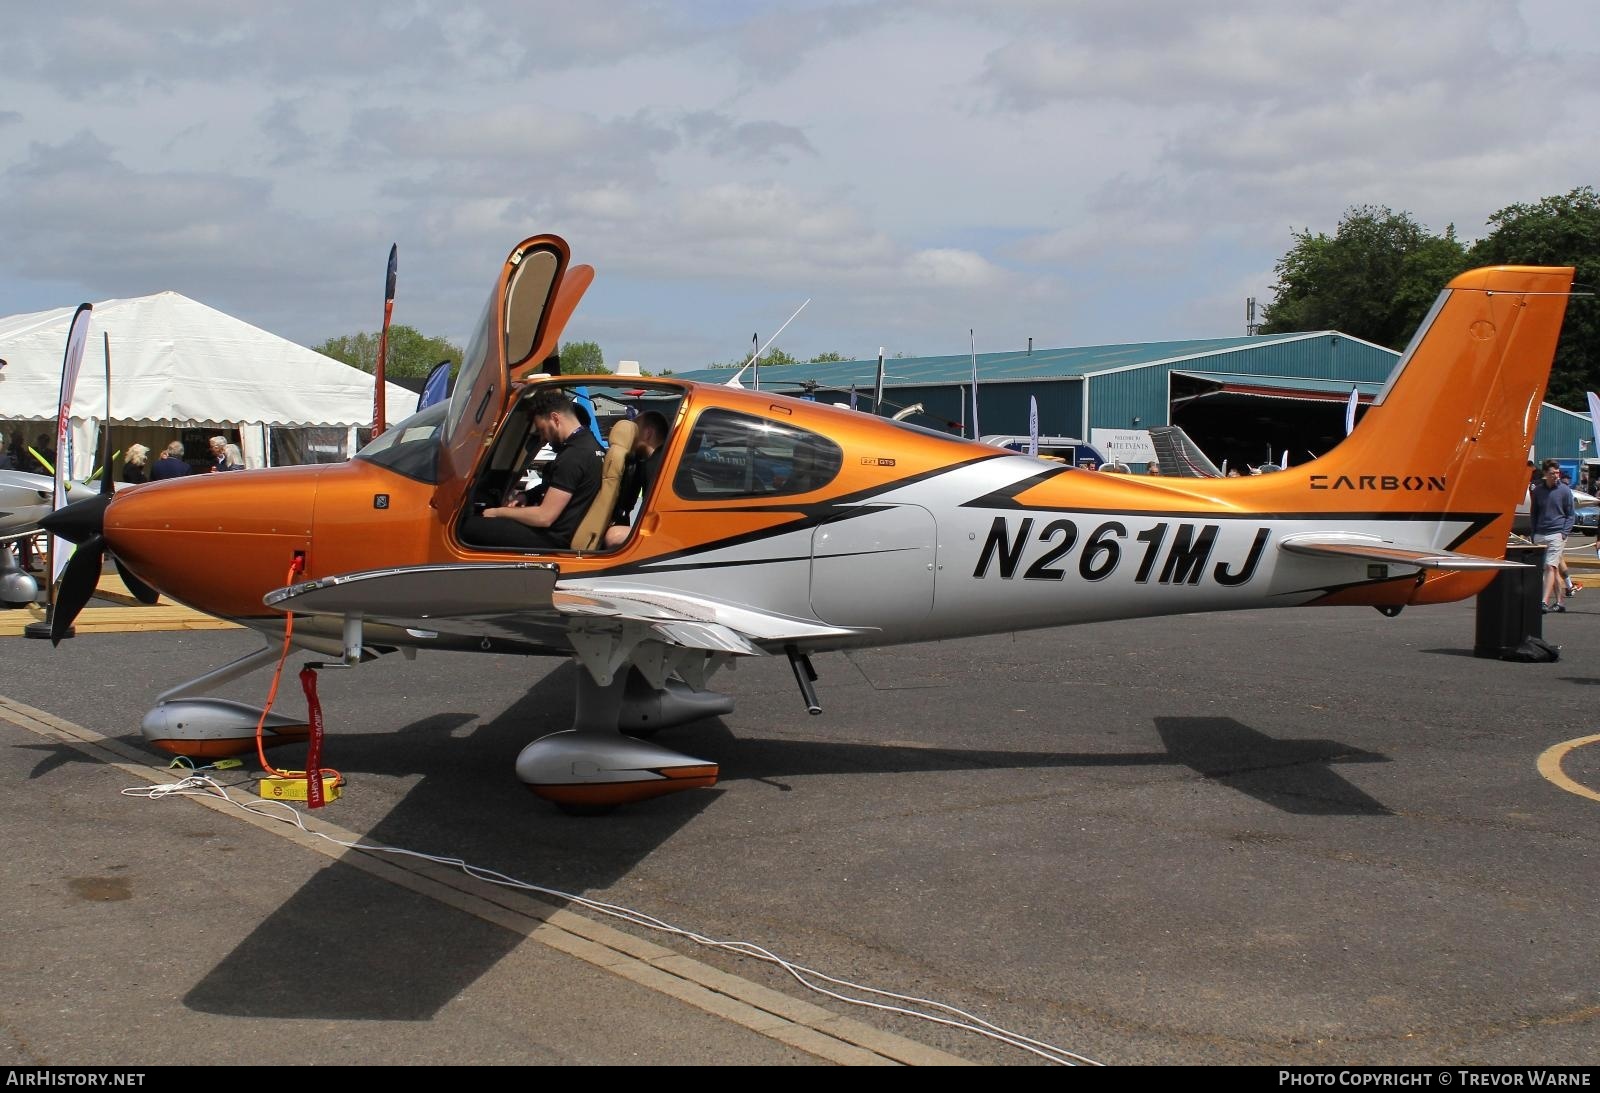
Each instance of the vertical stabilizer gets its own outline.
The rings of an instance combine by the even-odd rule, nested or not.
[[[1385,388],[1344,444],[1303,469],[1314,498],[1325,498],[1331,511],[1432,512],[1481,515],[1481,526],[1464,542],[1431,545],[1491,557],[1502,557],[1513,509],[1528,486],[1527,464],[1574,273],[1573,268],[1497,267],[1469,271],[1454,279],[1437,300]]]

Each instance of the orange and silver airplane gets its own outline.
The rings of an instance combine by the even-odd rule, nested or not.
[[[740,657],[787,656],[807,708],[818,713],[811,654],[1135,617],[1270,607],[1371,605],[1386,613],[1476,595],[1500,568],[1574,274],[1571,268],[1497,267],[1461,274],[1440,295],[1381,393],[1350,437],[1320,459],[1267,476],[1231,479],[1112,476],[1045,462],[886,419],[767,392],[649,378],[542,375],[594,270],[570,263],[567,243],[549,234],[520,242],[501,267],[450,399],[388,429],[347,463],[163,481],[68,506],[47,519],[53,531],[80,544],[64,576],[54,626],[64,629],[91,592],[107,552],[147,599],[155,592],[263,632],[263,649],[166,693],[143,721],[147,739],[169,752],[210,757],[252,748],[260,709],[204,696],[215,686],[273,662],[291,612],[294,644],[352,665],[389,653],[431,649],[571,657],[579,663],[575,724],[529,743],[515,771],[536,793],[565,807],[606,807],[715,782],[717,764],[639,738],[733,706],[709,685],[715,672]],[[472,513],[502,501],[539,446],[530,403],[541,390],[587,386],[599,427],[612,437],[607,482],[570,549],[532,553],[470,542]],[[669,424],[660,473],[620,546],[600,548],[633,412],[657,409]],[[303,737],[306,727],[277,714],[267,724],[279,741]]]

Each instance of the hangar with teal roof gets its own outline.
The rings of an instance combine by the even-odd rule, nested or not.
[[[1031,399],[1037,400],[1040,434],[1089,438],[1093,429],[1138,429],[1171,424],[1181,425],[1214,461],[1261,463],[1269,453],[1289,452],[1293,464],[1324,453],[1343,437],[1346,408],[1353,389],[1363,405],[1377,396],[1401,354],[1335,331],[978,353],[978,422],[983,434],[1027,434]],[[858,409],[889,415],[917,406],[907,420],[932,428],[974,436],[971,386],[975,359],[969,354],[926,357],[897,357],[886,359],[883,405],[873,406],[877,359],[760,367],[759,387],[831,402],[855,402]],[[1594,456],[1588,417],[1545,403],[1535,443],[1538,455],[1580,459]],[[676,373],[679,378],[715,383],[728,381],[731,371],[719,368]],[[741,381],[752,387],[757,381],[748,370]]]

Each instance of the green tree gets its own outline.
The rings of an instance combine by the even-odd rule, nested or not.
[[[1379,206],[1360,206],[1347,209],[1334,236],[1306,231],[1294,233],[1295,243],[1275,267],[1274,298],[1265,310],[1261,333],[1278,333],[1331,329],[1396,349],[1404,348],[1438,291],[1454,276],[1470,266],[1468,253],[1450,225],[1442,236],[1432,235],[1408,214]]]
[[[1506,264],[1575,266],[1579,284],[1594,285],[1600,277],[1600,196],[1592,186],[1581,186],[1564,195],[1547,197],[1535,203],[1507,206],[1489,217],[1490,234],[1474,245],[1471,254],[1473,265]],[[1548,397],[1551,402],[1579,411],[1586,409],[1585,391],[1600,390],[1600,312],[1592,298],[1570,299],[1556,354]]]
[[[761,357],[758,363],[760,367],[790,365],[800,363],[797,359],[777,346],[772,346]],[[750,353],[744,355],[729,362],[712,362],[705,367],[717,369],[727,368],[738,369],[744,367],[750,360]]]
[[[597,343],[590,341],[562,343],[560,350],[561,365],[563,375],[586,374],[610,374],[611,370],[605,366],[603,353]]]
[[[810,359],[809,363],[820,363],[843,362],[850,359],[835,351],[828,351],[814,356]]]
[[[426,376],[440,361],[448,359],[457,367],[461,362],[462,350],[446,339],[426,336],[409,325],[398,324],[390,327],[387,350],[386,375],[391,377]],[[355,334],[334,337],[312,347],[315,351],[371,373],[375,371],[379,339],[378,333],[360,332]]]

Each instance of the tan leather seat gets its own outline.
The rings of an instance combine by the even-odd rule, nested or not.
[[[600,488],[573,537],[571,545],[574,550],[586,551],[597,549],[602,542],[616,504],[627,458],[637,436],[637,427],[632,420],[620,420],[613,425],[608,437],[609,446],[602,464]]]

